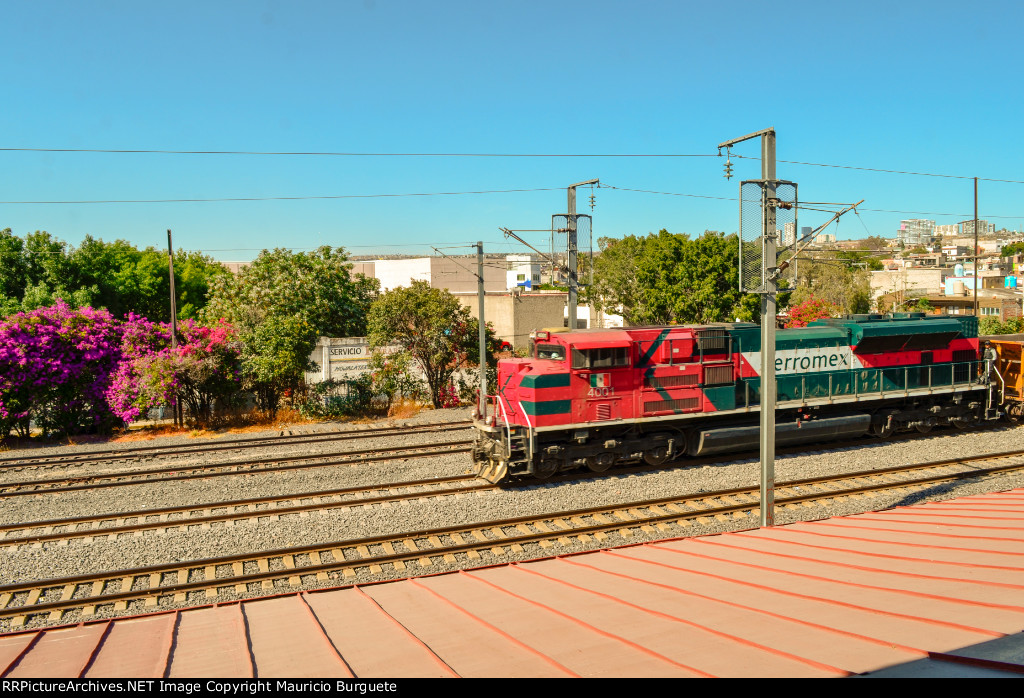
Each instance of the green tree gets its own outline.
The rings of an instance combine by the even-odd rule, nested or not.
[[[1018,334],[1024,332],[1024,318],[1019,316],[1010,318],[1004,323],[1000,322],[998,317],[988,316],[981,318],[979,324],[979,335],[983,336],[992,335],[1007,335]]]
[[[377,292],[378,282],[358,274],[353,277],[344,249],[324,247],[309,253],[293,253],[285,249],[264,250],[251,265],[241,270],[238,275],[212,276],[209,300],[202,314],[209,324],[222,317],[233,323],[243,344],[242,362],[246,388],[256,393],[261,409],[274,415],[283,392],[301,387],[304,371],[312,368],[309,357],[319,337],[348,337],[366,335],[366,315]]]
[[[878,259],[865,252],[853,251],[840,251],[835,258],[845,261],[850,267],[860,267],[872,271],[882,270],[883,266]]]
[[[1000,257],[1010,257],[1021,254],[1024,254],[1024,242],[1015,242],[1002,247],[1000,251]]]
[[[640,289],[637,277],[637,266],[644,252],[645,239],[630,235],[619,239],[603,237],[598,240],[599,253],[594,260],[594,283],[583,291],[580,298],[583,302],[592,304],[599,310],[622,314],[627,324],[636,324],[633,317],[634,310],[639,304]]]
[[[876,251],[884,251],[888,249],[888,240],[880,236],[870,236],[863,241],[865,249]]]
[[[861,268],[848,266],[848,260],[841,259],[837,253],[821,253],[806,261],[801,258],[798,283],[790,298],[790,304],[796,306],[809,300],[813,297],[835,306],[840,314],[866,313],[870,311],[870,274]]]
[[[197,319],[207,304],[212,286],[216,280],[227,280],[232,276],[230,271],[221,263],[196,251],[184,251],[175,255],[175,285],[178,320]]]
[[[462,363],[479,363],[478,324],[467,309],[449,291],[432,288],[426,281],[413,281],[410,287],[400,287],[384,293],[374,302],[367,317],[368,335],[371,347],[380,347],[396,343],[418,364],[425,377],[430,398],[435,407],[442,407],[440,392],[451,384],[452,376]]]
[[[673,234],[663,229],[657,235],[651,234],[645,237],[627,236],[619,240],[603,239],[599,241],[602,251],[595,261],[595,282],[586,299],[599,308],[620,312],[629,325],[648,324],[706,323],[733,319],[740,308],[742,297],[738,289],[738,240],[737,236],[708,231],[692,241],[687,235]]]
[[[27,283],[28,272],[23,240],[13,235],[11,228],[0,230],[0,297],[20,301]]]
[[[123,239],[108,243],[88,235],[77,248],[71,248],[48,233],[37,231],[20,240],[6,228],[0,232],[0,315],[46,307],[61,299],[74,306],[89,306],[106,309],[117,318],[134,313],[162,323],[170,320],[168,261],[166,252],[151,247],[141,250]],[[219,262],[196,252],[180,252],[175,267],[175,281],[179,319],[194,319],[205,304],[211,278],[230,274]]]

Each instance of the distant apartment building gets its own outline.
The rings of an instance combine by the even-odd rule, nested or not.
[[[910,219],[908,220],[902,220],[897,235],[898,240],[905,246],[930,245],[935,235],[936,224],[934,220],[920,219]]]
[[[934,231],[936,236],[941,235],[945,238],[952,236],[954,237],[960,234],[960,228],[959,224],[945,224],[943,225],[936,225]]]
[[[995,234],[995,224],[987,221],[979,219],[978,222],[978,235]],[[968,236],[974,236],[974,219],[963,221],[959,224],[963,235]]]
[[[796,223],[793,222],[784,224],[784,226],[781,237],[781,244],[785,247],[790,247],[795,245],[797,239],[796,230]]]

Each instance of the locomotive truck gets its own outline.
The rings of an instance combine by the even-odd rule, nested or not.
[[[557,473],[582,468],[601,473],[615,465],[645,462],[653,466],[692,456],[756,449],[759,441],[760,376],[760,327],[752,323],[717,324],[532,333],[530,357],[499,360],[496,395],[488,395],[488,417],[475,416],[477,438],[473,452],[477,474],[494,483],[549,478]],[[976,316],[927,316],[917,313],[883,315],[858,315],[814,321],[806,327],[776,331],[775,371],[777,379],[776,444],[781,445],[872,435],[883,438],[904,430],[927,431],[940,424],[966,428],[999,416],[992,389],[993,374],[980,352]]]

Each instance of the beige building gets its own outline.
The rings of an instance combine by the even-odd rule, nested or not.
[[[485,295],[484,306],[485,321],[492,325],[497,336],[511,344],[514,349],[526,349],[529,345],[530,333],[536,330],[563,326],[567,293],[552,291],[522,292],[489,293]],[[476,294],[460,294],[455,294],[459,302],[469,309],[472,316],[477,319],[479,302]]]
[[[372,264],[372,273],[366,275],[378,278],[381,292],[408,285],[413,281],[426,281],[432,288],[445,289],[454,294],[477,292],[477,262],[475,254],[457,257],[430,257],[399,259],[385,259],[361,263],[361,268],[354,268],[352,272],[358,272]],[[485,255],[483,274],[486,293],[499,292],[507,290],[506,257]]]
[[[872,271],[870,281],[871,296],[872,304],[877,306],[879,299],[883,296],[892,295],[898,298],[917,297],[933,294],[939,294],[943,292],[946,277],[953,275],[953,269],[933,267],[913,267],[894,270]]]

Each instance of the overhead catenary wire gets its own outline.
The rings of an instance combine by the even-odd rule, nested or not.
[[[271,201],[317,200],[356,199],[441,196],[474,195],[506,193],[523,193],[562,190],[564,187],[546,187],[542,188],[533,188],[444,192],[424,192],[328,195],[300,196],[199,198],[135,200],[65,200],[43,201],[0,201],[0,204],[9,205],[23,204],[27,205],[88,204],[144,204],[189,203],[236,202]]]
[[[722,157],[721,153],[521,153],[495,152],[371,152],[349,151],[284,151],[164,149],[90,148],[20,147],[0,147],[1,152],[92,154],[140,154],[173,155],[306,157],[368,157],[443,158],[691,158]],[[955,179],[974,179],[974,175],[962,175],[825,163],[779,159],[778,163],[818,167],[855,170],[880,173]],[[1024,184],[1024,180],[978,177],[978,181]],[[760,157],[732,153],[731,156],[739,159],[760,160]]]
[[[4,147],[0,147],[0,152],[111,154],[205,155],[236,156],[319,156],[342,157],[416,157],[487,158],[676,158],[703,157],[718,157],[717,153],[700,153],[696,154],[676,153],[549,153],[451,152],[366,152],[344,151],[263,151],[142,149],[61,148]]]
[[[890,174],[896,174],[914,176],[922,176],[940,178],[974,180],[975,176],[922,172],[858,166],[783,160],[777,160],[778,163],[782,163],[806,166],[854,170]],[[1024,184],[1024,180],[1015,180],[994,178],[976,177],[980,181],[1019,184]],[[732,153],[732,157],[754,160],[760,160],[759,156],[746,156]]]

